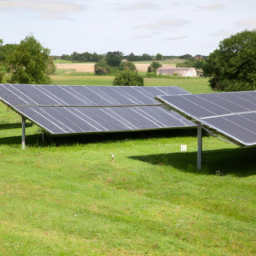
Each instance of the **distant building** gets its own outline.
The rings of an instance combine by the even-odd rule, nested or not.
[[[197,72],[196,72],[195,68],[178,68],[172,67],[174,68],[158,68],[157,72],[157,76],[158,74],[169,75],[178,74],[183,77],[195,77],[197,76]]]

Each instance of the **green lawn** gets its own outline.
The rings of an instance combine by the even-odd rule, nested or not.
[[[255,195],[256,183],[256,175],[255,148],[241,148],[205,135],[203,139],[203,167],[200,172],[196,168],[197,140],[195,130],[182,130],[65,137],[47,137],[45,142],[41,142],[41,134],[36,127],[27,122],[27,150],[21,150],[21,118],[0,103],[0,154],[1,158],[0,179],[0,255],[118,255],[256,255],[256,199]],[[207,79],[154,79],[147,81],[148,85],[167,85],[170,81],[192,92],[208,92]],[[106,77],[101,80],[81,76],[79,82],[88,83],[92,81],[103,84]],[[180,152],[180,144],[187,144],[188,152]],[[75,83],[74,77],[65,84]],[[111,162],[111,154],[115,155],[114,162]],[[220,171],[221,175],[216,175],[216,171]]]

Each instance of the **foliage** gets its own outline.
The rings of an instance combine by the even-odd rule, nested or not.
[[[189,54],[185,54],[185,55],[180,56],[180,59],[191,59],[192,57],[193,56]]]
[[[125,86],[144,86],[144,82],[143,77],[142,77],[135,72],[129,70],[125,70],[125,71],[120,72],[115,78],[113,82],[113,85],[120,86],[118,85]]]
[[[0,45],[0,63],[4,64],[6,61],[8,55],[9,55],[16,49],[17,45],[15,44],[7,44],[3,45]]]
[[[49,57],[50,51],[48,48],[44,48],[34,37],[35,36],[30,35],[20,42],[20,43],[16,48],[7,58],[8,70],[11,74],[11,83],[32,84],[50,84],[50,75],[54,74],[56,68],[55,67],[53,60]]]
[[[145,53],[140,56],[141,55],[134,55],[134,53],[131,53],[127,56],[124,57],[129,61],[143,61],[152,60],[152,57],[148,54]]]
[[[110,71],[110,67],[107,63],[106,60],[101,60],[94,65],[94,70],[96,75],[104,75],[109,73]]]
[[[212,53],[210,55],[203,67],[204,75],[206,75],[210,78],[209,83],[210,87],[215,90],[226,91],[256,90],[256,86],[256,31],[251,31],[246,30],[221,41],[218,48]]]
[[[150,64],[150,65],[153,72],[156,72],[158,68],[162,67],[162,64],[158,62],[154,61]]]
[[[148,66],[147,71],[147,73],[151,73],[152,71],[152,70],[151,66]]]
[[[136,67],[134,63],[130,61],[123,61],[120,65],[120,70],[127,70],[136,71]]]
[[[185,62],[181,63],[177,63],[176,66],[177,67],[187,68],[191,68],[202,69],[204,65],[205,61],[206,60],[202,59],[190,58],[192,59],[187,59]]]
[[[163,59],[163,55],[162,55],[159,53],[157,53],[155,59],[158,60],[162,60]]]
[[[108,52],[106,55],[106,59],[105,57],[107,64],[111,67],[118,67],[120,65],[123,58],[123,54],[121,52],[117,51],[113,52]]]
[[[70,56],[68,55],[63,55],[62,54],[61,59],[66,60],[70,60],[78,62],[97,62],[103,59],[104,59],[105,56],[102,54],[97,54],[96,52],[92,53],[87,52],[81,53],[73,52]]]

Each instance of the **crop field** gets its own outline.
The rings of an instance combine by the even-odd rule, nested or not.
[[[58,63],[57,61],[56,65],[57,69],[74,70],[77,72],[94,72],[94,67],[95,63],[68,63],[66,62],[62,63]],[[147,69],[150,64],[150,62],[135,62],[136,69],[141,72],[147,72]],[[173,62],[165,62],[161,65],[164,67],[172,67]]]
[[[41,130],[27,121],[26,126],[26,150],[21,150],[21,117],[0,102],[0,154],[1,158],[0,179],[0,255],[6,256],[27,255],[93,255],[112,255],[116,256],[125,255],[203,255],[207,256],[226,255],[256,255],[256,165],[255,159],[256,148],[240,148],[230,143],[225,142],[204,134],[203,141],[203,167],[201,171],[196,170],[197,139],[196,131],[192,129],[91,135],[64,137],[52,137],[48,135],[43,143],[41,136]],[[210,92],[206,78],[146,78],[145,82],[147,86],[158,85],[178,85],[194,93]],[[105,76],[99,77],[92,75],[80,73],[76,76],[65,72],[52,77],[54,84],[112,85],[113,77]],[[180,152],[181,143],[187,145],[187,152]],[[110,160],[114,153],[114,161]]]

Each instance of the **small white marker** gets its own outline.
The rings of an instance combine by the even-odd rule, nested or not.
[[[187,151],[187,145],[181,145],[181,150],[182,152]]]
[[[114,161],[114,154],[112,154],[112,161]]]

